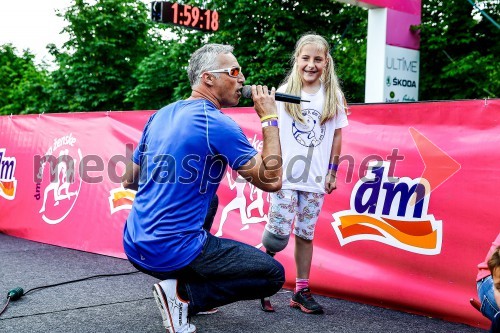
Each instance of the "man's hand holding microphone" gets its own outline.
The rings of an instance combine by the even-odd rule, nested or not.
[[[254,104],[254,108],[261,121],[269,120],[273,119],[277,119],[277,110],[275,100],[275,89],[273,86],[270,92],[267,86],[257,85],[253,85],[251,86],[244,86],[242,92],[243,97],[252,98]],[[249,89],[246,87],[250,87],[250,97],[249,94]],[[270,116],[275,116],[274,118]]]

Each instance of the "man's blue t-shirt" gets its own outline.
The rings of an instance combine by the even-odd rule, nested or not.
[[[139,143],[133,155],[133,161],[140,166],[140,174],[138,191],[124,228],[124,246],[125,252],[131,261],[151,271],[169,271],[179,269],[187,265],[199,255],[206,240],[207,234],[202,228],[210,202],[215,193],[228,165],[236,170],[249,161],[257,152],[250,144],[239,126],[207,100],[178,101],[163,108],[152,115],[146,125]]]

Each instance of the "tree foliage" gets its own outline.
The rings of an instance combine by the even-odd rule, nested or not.
[[[0,46],[0,114],[6,115],[11,114],[15,114],[38,113],[45,110],[48,97],[48,95],[44,90],[48,83],[48,72],[42,68],[38,68],[34,63],[34,55],[28,50],[23,51],[20,55],[15,47],[9,44]]]
[[[213,10],[217,10],[219,14],[219,29],[214,34],[176,27],[170,28],[182,43],[175,42],[156,54],[151,54],[135,74],[140,83],[140,87],[145,93],[151,86],[157,92],[162,84],[152,79],[156,73],[168,70],[168,74],[163,74],[158,80],[164,80],[166,86],[173,83],[173,95],[165,95],[164,103],[186,97],[191,92],[185,70],[191,53],[206,42],[230,44],[235,47],[234,52],[243,70],[247,83],[268,85],[278,87],[289,69],[291,56],[296,42],[303,33],[314,31],[326,37],[334,48],[333,56],[337,64],[337,71],[347,95],[353,99],[362,100],[364,95],[364,75],[366,42],[365,37],[367,26],[367,12],[360,8],[341,4],[335,1],[313,0],[302,2],[284,0],[269,2],[247,0],[227,1],[223,0],[203,1],[186,1],[185,3]],[[345,58],[346,51],[360,55],[355,60]],[[138,88],[133,91],[134,98],[138,98]],[[170,59],[170,64],[161,63],[162,59]],[[240,105],[249,105],[250,101],[242,101]],[[162,101],[154,98],[154,103]],[[350,70],[342,67],[347,64]]]
[[[136,70],[134,71],[133,76],[138,82],[134,89],[128,92],[126,101],[133,103],[134,109],[157,109],[167,104],[172,101],[189,96],[190,88],[186,71],[190,55],[194,49],[188,46],[193,43],[189,42],[180,43],[176,40],[166,40],[156,39],[157,44],[151,45],[151,52],[138,65]]]
[[[423,2],[421,33],[421,43],[420,100],[472,99],[476,98],[499,97],[500,87],[500,63],[498,57],[500,53],[500,30],[490,21],[481,16],[467,1],[446,1],[431,0]],[[498,0],[481,1],[486,13],[498,22],[500,18],[500,8]]]
[[[355,38],[366,33],[367,12],[360,8],[339,3],[335,1],[314,0],[306,1],[294,1],[286,0],[267,2],[261,2],[250,0],[243,0],[231,2],[218,0],[213,3],[221,12],[221,32],[213,36],[212,41],[221,43],[234,40],[235,52],[240,63],[244,66],[248,82],[279,86],[291,66],[291,57],[296,43],[300,36],[310,31],[322,34],[336,50],[332,55],[336,64],[337,73],[348,96],[352,98],[362,98],[364,94],[364,86],[360,92],[359,86],[349,84],[350,77],[343,67],[346,63],[346,51],[349,50],[361,55],[363,64],[353,62],[349,65],[355,73],[361,71],[364,77],[365,53],[360,51],[366,46],[365,38]],[[357,64],[363,67],[355,68]]]
[[[71,111],[119,110],[130,109],[133,105],[125,101],[125,94],[136,86],[136,81],[132,75],[137,66],[148,53],[151,42],[151,37],[148,33],[151,23],[148,19],[148,10],[143,2],[135,0],[98,0],[93,6],[82,0],[75,0],[74,4],[64,13],[60,14],[69,24],[64,30],[70,35],[70,39],[64,44],[63,49],[59,50],[52,46],[51,53],[55,56],[58,67],[52,74],[53,84],[51,91],[53,98],[51,102],[52,111],[66,112]]]
[[[74,0],[66,11],[59,13],[67,23],[65,30],[70,37],[60,50],[54,45],[48,46],[55,59],[54,70],[48,71],[46,66],[34,65],[34,56],[27,51],[19,55],[12,45],[0,46],[0,113],[66,112],[75,111],[157,109],[170,102],[187,97],[191,91],[186,73],[189,57],[195,49],[208,42],[231,44],[246,78],[246,84],[265,84],[269,86],[279,86],[290,67],[290,59],[296,42],[304,32],[318,32],[330,42],[338,76],[349,102],[364,102],[366,54],[367,10],[332,0],[295,1],[291,0],[262,1],[252,0],[189,0],[177,2],[217,11],[219,15],[219,29],[212,33],[152,22],[149,17],[149,8],[140,0]],[[424,0],[422,14],[420,60],[420,100],[440,100],[497,97],[500,90],[500,73],[498,57],[500,53],[499,29],[464,0]],[[499,0],[483,0],[481,8],[499,23]],[[243,100],[241,105],[250,105],[251,101]]]

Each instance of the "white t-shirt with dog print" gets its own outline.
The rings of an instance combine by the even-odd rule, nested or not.
[[[322,84],[320,89],[314,94],[305,93],[303,90],[300,98],[311,102],[301,102],[302,113],[305,119],[304,123],[295,120],[285,111],[285,102],[277,102],[278,116],[278,123],[280,131],[280,139],[283,161],[283,189],[288,189],[319,193],[325,193],[324,184],[328,170],[335,129],[344,127],[348,125],[347,117],[342,96],[339,91],[338,98],[341,106],[334,118],[321,125],[320,121],[324,102],[324,88]],[[279,88],[277,92],[285,92],[286,85]]]

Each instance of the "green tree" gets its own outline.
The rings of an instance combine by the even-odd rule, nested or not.
[[[364,96],[364,85],[360,91],[359,86],[351,84],[352,78],[351,73],[362,73],[364,83],[365,53],[361,51],[367,46],[364,38],[357,38],[362,30],[363,37],[366,33],[367,12],[361,8],[339,3],[335,1],[314,0],[306,1],[293,1],[285,0],[269,2],[258,2],[250,0],[229,1],[215,0],[214,5],[221,13],[221,31],[213,36],[212,41],[217,42],[231,42],[235,47],[235,51],[240,62],[246,67],[245,74],[249,83],[263,83],[275,86],[279,86],[290,67],[290,61],[296,42],[304,33],[311,32],[319,33],[325,37],[335,49],[332,55],[336,64],[337,73],[342,83],[347,95],[354,99]],[[350,61],[351,56],[346,52],[354,52],[361,55],[362,63]]]
[[[241,0],[229,1],[221,0],[203,1],[185,1],[184,3],[217,11],[219,15],[219,29],[214,33],[203,32],[157,23],[158,28],[169,29],[176,38],[163,46],[156,52],[145,59],[134,74],[140,84],[128,94],[129,100],[133,100],[135,107],[154,108],[188,96],[190,89],[185,70],[191,53],[206,42],[230,44],[235,47],[235,54],[243,68],[247,84],[265,84],[278,87],[289,69],[291,56],[296,42],[303,33],[315,31],[326,37],[334,48],[332,54],[337,64],[337,71],[349,101],[362,101],[364,94],[364,83],[367,17],[366,10],[334,1],[312,0],[306,2],[292,2],[288,0],[268,2],[249,0]],[[251,101],[242,100],[241,105],[250,105]],[[354,61],[350,54],[359,54]]]
[[[152,52],[140,62],[132,75],[137,81],[137,85],[127,93],[127,97],[126,101],[133,103],[133,108],[137,110],[154,109],[158,109],[175,100],[181,98],[185,98],[190,94],[190,89],[186,71],[190,54],[190,49],[186,47],[186,43],[180,43],[176,40],[162,40],[159,36],[161,32],[156,32],[156,37],[150,48]]]
[[[500,90],[500,67],[498,59],[500,52],[500,30],[491,22],[478,14],[468,2],[461,0],[451,0],[447,1],[435,0],[423,1],[421,32],[421,43],[420,100],[446,100],[497,97]],[[485,11],[498,22],[500,15],[500,8],[498,0],[481,2]]]
[[[10,44],[0,45],[0,114],[6,115],[13,114],[40,113],[47,110],[48,96],[46,89],[49,82],[48,74],[47,70],[34,64],[34,55],[27,49],[19,56],[16,48]]]
[[[148,8],[141,0],[98,0],[90,4],[83,0],[75,0],[64,13],[59,13],[68,24],[65,30],[71,37],[60,49],[53,45],[48,46],[55,58],[54,71],[50,72],[43,66],[34,65],[34,56],[27,51],[18,56],[14,47],[7,45],[0,47],[0,113],[64,112],[73,111],[156,109],[173,101],[188,97],[191,91],[186,72],[189,57],[195,49],[208,42],[232,44],[246,78],[246,84],[265,84],[276,87],[280,85],[290,67],[290,58],[297,40],[302,34],[313,31],[325,36],[332,45],[332,54],[343,89],[350,103],[364,102],[367,20],[367,10],[332,0],[291,1],[287,0],[267,1],[245,0],[192,0],[179,2],[218,11],[219,15],[219,29],[213,34],[150,21]],[[464,0],[427,0],[422,2],[421,47],[420,100],[442,100],[497,97],[500,90],[500,67],[498,59],[500,52],[499,29]],[[500,14],[499,0],[486,0],[481,2],[482,9],[498,22]],[[241,106],[250,105],[252,101],[242,100]]]
[[[138,64],[148,54],[151,37],[148,33],[151,23],[148,18],[148,9],[142,2],[135,0],[97,0],[95,4],[91,5],[82,0],[75,0],[74,4],[63,14],[59,14],[70,24],[64,29],[70,36],[69,41],[65,43],[61,51],[52,45],[51,52],[55,57],[58,68],[52,74],[53,84],[51,88],[51,110],[58,112],[108,110],[124,110],[131,109],[132,104],[125,101],[126,93],[135,87],[136,81],[132,75]]]

